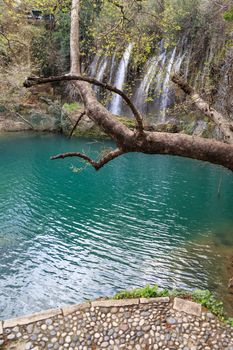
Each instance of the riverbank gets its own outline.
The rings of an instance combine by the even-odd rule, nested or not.
[[[0,344],[2,350],[16,350],[65,349],[74,350],[110,349],[115,350],[121,349],[130,350],[135,349],[139,350],[144,349],[151,350],[162,349],[167,350],[176,349],[195,350],[199,349],[212,350],[233,350],[233,328],[226,324],[221,322],[210,312],[197,303],[179,298],[160,297],[158,298],[141,298],[118,300],[99,300],[77,305],[64,306],[60,309],[49,310],[28,316],[0,322]]]
[[[64,103],[50,96],[33,96],[28,101],[20,103],[10,108],[2,106],[0,106],[0,133],[5,132],[20,132],[25,131],[46,132],[61,133],[67,136],[71,134],[77,137],[90,137],[102,139],[109,138],[102,129],[97,126],[93,121],[83,114],[84,109],[82,104],[76,103]],[[182,133],[190,135],[215,138],[221,138],[219,131],[210,121],[204,119],[198,114],[191,113],[186,115],[182,114],[176,115],[172,115],[165,120],[162,124],[158,117],[144,116],[145,130],[152,131],[178,133]],[[131,129],[135,129],[135,121],[132,117],[115,115],[115,118]],[[77,120],[79,120],[78,125],[75,127]]]

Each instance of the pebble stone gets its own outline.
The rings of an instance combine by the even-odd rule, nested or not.
[[[78,309],[65,317],[61,315],[56,316],[24,326],[15,326],[11,328],[4,329],[3,335],[0,336],[0,346],[1,350],[44,350],[48,349],[55,350],[89,350],[94,349],[99,350],[103,349],[112,350],[177,350],[233,350],[233,328],[228,325],[222,323],[213,315],[209,312],[202,311],[200,315],[189,314],[173,308],[173,300],[168,302],[145,302],[137,304],[133,303],[129,305],[112,307],[90,306],[82,309]],[[16,346],[20,340],[20,348]]]

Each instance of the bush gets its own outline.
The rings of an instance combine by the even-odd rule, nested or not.
[[[192,300],[200,304],[205,307],[216,316],[221,320],[227,323],[233,328],[233,318],[227,318],[224,312],[223,303],[215,298],[214,294],[207,290],[195,290],[192,292],[181,290],[172,289],[174,290],[163,289],[159,289],[158,285],[150,286],[149,284],[142,288],[137,288],[129,291],[125,290],[118,293],[112,298],[116,300],[122,299],[143,298],[164,297],[168,296],[172,297],[176,297],[187,298]]]

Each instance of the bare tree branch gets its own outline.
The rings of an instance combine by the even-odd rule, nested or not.
[[[74,75],[62,75],[60,76],[52,76],[47,78],[35,77],[30,77],[25,80],[24,85],[26,88],[30,87],[34,85],[41,84],[58,81],[73,81],[71,80],[83,81],[102,87],[121,96],[130,108],[137,122],[138,126],[139,133],[143,133],[144,128],[143,123],[143,118],[141,114],[127,95],[122,91],[114,86],[101,82],[94,78],[84,76]]]
[[[69,135],[69,138],[71,138],[73,134],[79,123],[86,113],[85,111],[81,113],[72,129]]]
[[[106,164],[112,160],[125,153],[124,151],[118,148],[108,153],[98,161],[95,161],[91,159],[91,158],[84,154],[79,152],[69,152],[61,154],[56,155],[51,157],[51,160],[62,159],[64,159],[70,157],[78,157],[82,159],[83,159],[94,167],[97,171],[101,168]]]
[[[219,128],[224,136],[226,142],[233,145],[233,127],[231,123],[221,114],[209,105],[208,102],[204,101],[201,97],[182,77],[178,75],[174,75],[171,80],[178,85],[186,94],[190,96],[192,100],[199,110],[211,119]]]

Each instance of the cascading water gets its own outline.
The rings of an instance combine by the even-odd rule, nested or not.
[[[95,77],[96,76],[97,66],[100,59],[101,58],[97,55],[95,55],[93,60],[89,68],[89,74],[91,77]]]
[[[176,51],[176,47],[174,48],[167,66],[163,84],[162,92],[161,97],[161,107],[160,120],[161,122],[165,122],[166,116],[166,109],[169,103],[169,92],[170,88],[169,87],[170,77],[171,73],[175,58]]]
[[[111,65],[109,79],[109,83],[111,84],[113,79],[114,71],[116,60],[116,55],[114,52],[114,56],[113,54],[111,61]]]
[[[189,51],[185,50],[184,45],[181,45],[180,50],[176,46],[172,51],[164,50],[163,41],[161,41],[157,55],[150,59],[147,63],[144,70],[144,75],[133,97],[135,104],[140,111],[146,115],[150,115],[152,116],[159,115],[159,122],[166,122],[166,110],[172,101],[172,92],[170,82],[170,76],[172,71],[178,73],[184,60],[187,67],[190,59]],[[124,53],[118,65],[116,63],[117,61],[115,53],[112,57],[100,56],[100,54],[96,54],[89,68],[89,74],[98,80],[102,81],[105,76],[108,82],[116,86],[118,89],[123,90],[127,75],[127,71],[131,55],[133,44],[129,44]],[[122,111],[122,98],[115,93],[110,103],[109,110],[114,114],[119,115]],[[100,88],[97,87],[92,87],[97,94]],[[154,96],[150,100],[149,96]],[[188,70],[188,67],[184,70]]]
[[[137,107],[143,114],[144,112],[145,114],[147,105],[149,93],[151,86],[155,79],[156,74],[159,68],[158,67],[162,60],[163,61],[164,54],[163,43],[163,39],[160,43],[159,48],[159,55],[157,55],[150,59],[146,65],[144,78],[142,80],[136,92],[134,100]]]
[[[161,56],[161,61],[160,59],[158,73],[156,79],[156,85],[155,90],[157,98],[161,95],[163,84],[164,73],[164,69],[165,63],[167,59],[167,51],[164,51]]]
[[[182,63],[183,62],[186,55],[186,53],[182,54],[184,55],[180,55],[176,58],[173,68],[173,72],[177,74],[178,72],[179,74],[180,70]]]
[[[133,45],[131,42],[125,51],[118,68],[116,74],[116,76],[114,84],[118,89],[122,90],[124,85],[127,74],[127,70],[133,46]],[[115,94],[112,99],[110,106],[110,110],[113,114],[118,115],[121,113],[122,99],[119,95]]]
[[[148,97],[150,88],[153,81],[154,81],[158,66],[159,62],[161,61],[162,55],[158,56],[160,57],[155,56],[149,61],[147,65],[147,69],[144,77],[141,82],[139,87],[136,92],[135,101],[137,108],[142,112],[144,112],[146,107]]]
[[[97,80],[102,81],[108,64],[108,59],[107,57],[103,57],[100,61],[98,65],[98,68],[95,75]],[[93,88],[96,93],[99,91],[99,87],[95,86]]]

